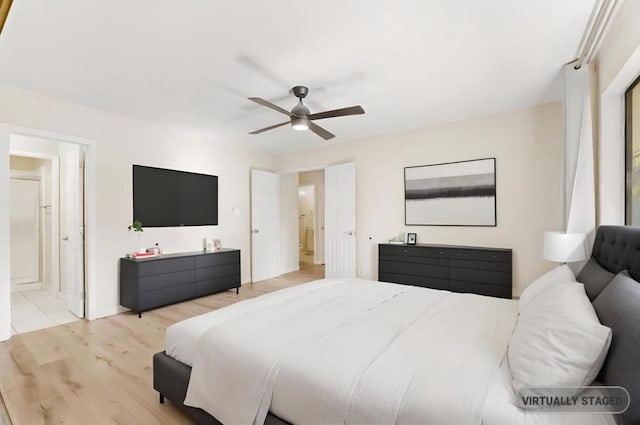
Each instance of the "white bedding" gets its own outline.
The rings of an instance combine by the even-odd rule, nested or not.
[[[200,406],[227,425],[261,423],[268,410],[291,423],[320,424],[390,424],[575,425],[612,425],[616,422],[608,415],[537,414],[520,410],[514,405],[510,371],[504,353],[517,316],[517,302],[369,281],[322,280],[275,292],[177,323],[167,330],[167,355],[194,367],[186,403]]]
[[[508,362],[505,358],[496,372],[487,395],[482,420],[482,425],[617,425],[612,415],[608,414],[550,413],[538,413],[534,411],[525,411],[517,407],[513,401],[515,397],[511,382],[512,378]]]
[[[187,365],[192,367],[195,350],[200,337],[209,329],[224,322],[248,315],[255,311],[282,303],[311,291],[341,283],[343,280],[326,279],[308,283],[262,295],[258,297],[233,304],[224,308],[187,319],[172,325],[167,329],[165,342],[166,352],[169,356]]]
[[[185,404],[202,408],[227,425],[262,424],[269,409],[291,423],[324,424],[479,424],[488,388],[504,354],[516,320],[518,304],[514,301],[361,280],[314,282],[290,294],[286,291],[265,300],[265,305],[257,301],[228,312],[200,337],[192,362],[193,368]]]

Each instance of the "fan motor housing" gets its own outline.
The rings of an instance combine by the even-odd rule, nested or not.
[[[308,87],[304,86],[296,86],[291,89],[291,91],[294,95],[295,96],[301,99],[307,96],[307,95],[309,91]]]

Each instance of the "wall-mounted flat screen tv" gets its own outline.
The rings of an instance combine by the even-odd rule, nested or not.
[[[209,175],[137,165],[133,165],[133,219],[141,222],[143,227],[166,227],[218,225],[218,176]]]

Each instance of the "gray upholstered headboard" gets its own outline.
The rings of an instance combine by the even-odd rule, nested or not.
[[[600,226],[596,234],[592,255],[589,261],[578,275],[578,281],[583,282],[587,293],[602,324],[612,329],[612,344],[598,379],[603,385],[621,386],[627,389],[631,397],[631,404],[628,410],[617,419],[625,425],[640,424],[640,240],[640,227],[622,226]]]
[[[628,270],[631,277],[640,282],[640,227],[628,226],[600,226],[596,234],[592,255],[597,262],[604,268],[610,272],[616,274],[624,270]]]

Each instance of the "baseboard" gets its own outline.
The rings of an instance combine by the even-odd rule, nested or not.
[[[280,275],[295,272],[300,270],[300,268],[298,265],[297,267],[293,267],[288,269],[282,270],[280,271]]]
[[[129,311],[129,309],[118,306],[114,307],[108,308],[95,312],[97,313],[87,315],[86,319],[89,320],[93,320],[102,318],[115,315],[126,311]]]

